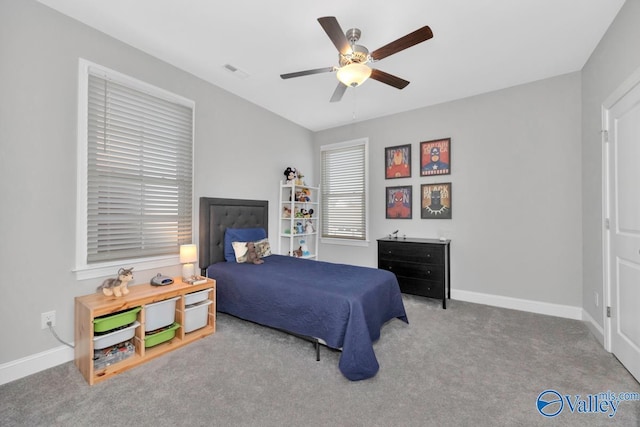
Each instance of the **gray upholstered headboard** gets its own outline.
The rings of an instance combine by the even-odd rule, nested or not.
[[[268,236],[268,201],[200,197],[199,226],[199,266],[203,270],[213,263],[224,261],[224,236],[226,228],[247,228],[260,227],[265,229]]]

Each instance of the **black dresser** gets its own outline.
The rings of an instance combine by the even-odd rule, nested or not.
[[[396,275],[402,292],[422,296],[438,299],[442,299],[443,309],[446,309],[446,300],[450,298],[450,240],[446,240],[414,238],[384,238],[378,240],[378,268],[390,271]]]

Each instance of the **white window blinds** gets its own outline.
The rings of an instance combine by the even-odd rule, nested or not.
[[[130,260],[178,253],[180,244],[192,242],[192,199],[193,107],[139,90],[131,85],[115,81],[102,73],[94,73],[89,69],[88,83],[87,168],[87,264],[118,260]]]
[[[366,152],[367,147],[366,140],[359,140],[353,142],[329,145],[321,147],[321,157],[322,223],[322,236],[326,238],[332,238],[358,240],[367,240],[367,226],[366,197],[367,193]]]

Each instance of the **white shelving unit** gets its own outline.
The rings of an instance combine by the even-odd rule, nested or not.
[[[278,253],[282,255],[298,256],[295,251],[303,250],[301,258],[317,259],[318,252],[320,217],[320,194],[319,187],[280,182],[279,242]]]

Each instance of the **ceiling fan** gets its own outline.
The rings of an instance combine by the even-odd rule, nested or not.
[[[358,86],[370,78],[402,90],[411,82],[380,70],[372,68],[368,65],[434,37],[430,27],[425,26],[394,41],[389,43],[370,53],[366,47],[356,44],[361,35],[361,31],[355,27],[344,32],[335,17],[329,16],[318,18],[318,21],[338,50],[339,54],[339,67],[333,66],[283,74],[279,77],[286,79],[321,73],[336,71],[339,82],[329,102],[340,101],[347,88]]]

